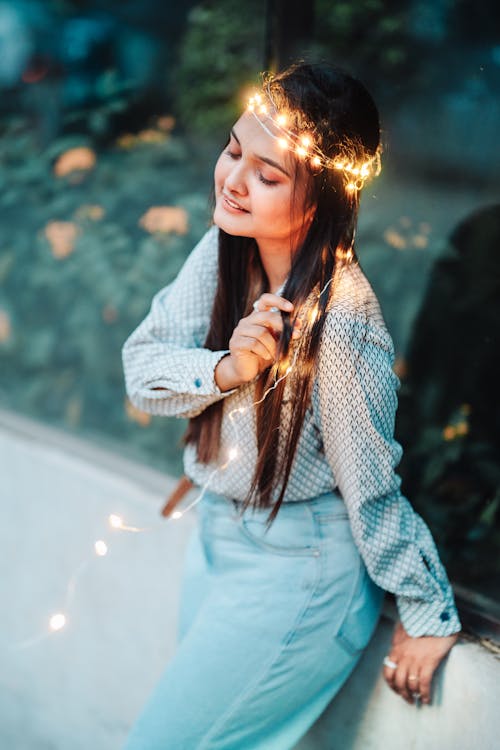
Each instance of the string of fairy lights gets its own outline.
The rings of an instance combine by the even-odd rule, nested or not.
[[[94,554],[80,563],[71,576],[66,587],[63,606],[60,610],[51,614],[48,619],[48,627],[43,632],[12,645],[12,649],[24,649],[39,643],[54,633],[65,628],[69,620],[68,614],[75,591],[78,580],[96,557],[103,558],[108,554],[109,548],[107,543],[103,539],[99,539],[94,542],[93,548]],[[216,475],[221,472],[226,470],[230,463],[236,460],[240,454],[238,446],[238,430],[235,421],[236,414],[242,415],[262,402],[272,390],[276,388],[281,381],[291,373],[296,362],[299,350],[296,348],[291,364],[286,365],[283,374],[278,377],[279,363],[277,364],[274,383],[268,387],[260,399],[244,407],[236,407],[229,412],[228,417],[235,430],[235,445],[229,448],[225,462],[215,467],[194,499],[181,510],[174,510],[166,520],[178,521],[202,500]],[[108,526],[115,531],[134,533],[142,533],[152,531],[151,527],[138,527],[125,523],[123,517],[117,514],[110,514],[107,518]],[[309,314],[309,321],[314,322],[315,316]]]
[[[265,391],[261,398],[246,406],[240,406],[233,409],[228,413],[228,417],[234,429],[235,442],[227,452],[227,458],[221,465],[217,465],[212,471],[194,499],[181,510],[175,510],[168,516],[167,520],[178,521],[202,500],[216,475],[226,470],[229,465],[239,457],[239,436],[236,416],[245,414],[249,410],[262,403],[272,390],[293,371],[299,354],[300,348],[296,346],[291,363],[276,363],[273,383]],[[77,583],[85,571],[96,558],[103,558],[108,554],[109,548],[107,542],[102,539],[97,539],[93,545],[93,555],[82,561],[75,569],[68,582],[62,606],[60,610],[51,614],[48,619],[48,627],[43,632],[12,645],[11,649],[24,649],[39,643],[53,634],[65,628],[69,620],[68,614],[74,596]],[[117,514],[108,514],[107,521],[109,528],[115,531],[134,533],[141,533],[152,531],[153,527],[139,527],[125,523],[123,517]],[[315,322],[318,312],[319,299],[331,282],[331,278],[316,297],[317,301],[309,310],[304,310],[302,317],[306,317],[308,326]],[[284,370],[280,376],[280,367]]]
[[[362,189],[367,179],[378,175],[381,170],[381,151],[379,146],[374,155],[363,160],[356,160],[353,147],[346,142],[337,149],[345,152],[332,158],[325,155],[314,141],[310,133],[297,133],[287,127],[291,118],[285,112],[278,112],[270,90],[268,86],[265,94],[257,93],[248,98],[247,111],[253,115],[268,135],[277,141],[278,145],[283,151],[290,150],[300,159],[309,162],[313,170],[328,169],[333,169],[342,173],[345,179],[345,189],[350,193],[356,193]],[[266,120],[270,121],[278,132],[278,135],[267,126]]]
[[[11,648],[22,649],[35,645],[55,632],[62,630],[68,623],[68,614],[78,580],[96,557],[105,557],[109,550],[108,544],[102,539],[98,539],[93,544],[94,555],[82,561],[77,567],[71,576],[66,587],[63,607],[49,616],[48,621],[48,628],[43,632],[12,645]],[[223,464],[215,467],[194,499],[181,510],[174,510],[167,519],[175,521],[180,519],[202,500],[216,475],[227,469],[230,463],[236,460],[239,455],[238,443],[236,438],[236,444],[228,450],[227,459]],[[286,367],[285,372],[268,388],[260,399],[245,407],[238,407],[229,412],[228,417],[235,428],[236,436],[238,434],[234,419],[237,414],[243,414],[263,401],[272,390],[293,370],[298,353],[297,349],[292,363]],[[121,516],[117,514],[109,514],[107,520],[110,528],[124,532],[137,533],[142,533],[153,530],[147,527],[142,528],[126,524]]]
[[[359,164],[346,160],[331,160],[324,156],[308,134],[297,135],[287,128],[287,115],[272,112],[260,94],[256,94],[248,100],[248,110],[254,114],[265,131],[278,140],[280,147],[291,149],[300,159],[309,159],[313,167],[338,169],[347,177],[346,191],[359,191],[368,177],[378,174],[380,170],[380,156],[378,152],[373,158]],[[217,465],[210,474],[194,500],[179,510],[174,510],[166,520],[178,521],[202,500],[216,475],[226,470],[229,465],[239,458],[239,433],[236,417],[259,405],[294,369],[301,347],[297,343],[291,362],[287,359],[277,362],[274,366],[274,383],[265,390],[261,398],[251,404],[234,408],[227,414],[234,431],[235,444],[228,449],[226,460],[221,465]],[[107,556],[109,550],[108,543],[103,539],[97,539],[93,545],[93,555],[81,561],[72,574],[67,584],[62,607],[48,617],[48,625],[44,631],[10,646],[11,649],[24,649],[39,643],[53,634],[64,629],[69,621],[69,613],[78,581],[93,561]],[[316,301],[311,304],[306,303],[298,316],[306,324],[301,332],[301,341],[312,327],[318,317],[320,299],[334,280],[333,276],[313,298]],[[109,528],[114,531],[137,534],[152,531],[153,527],[139,527],[127,524],[119,514],[108,514],[107,521]],[[347,252],[338,251],[341,269],[350,263],[354,257],[350,248]],[[281,134],[277,137],[267,126],[263,119],[269,119]]]

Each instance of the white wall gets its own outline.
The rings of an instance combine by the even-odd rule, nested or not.
[[[186,541],[197,520],[192,512],[180,521],[165,520],[158,514],[172,481],[159,473],[131,463],[67,435],[4,412],[0,414],[0,588],[3,615],[0,619],[0,747],[16,750],[117,750],[175,647],[180,574]],[[296,750],[470,750],[475,747],[490,750],[499,746],[500,661],[476,642],[459,641],[438,671],[433,705],[417,707],[408,705],[387,687],[381,676],[382,658],[387,651],[393,624],[389,605],[373,640],[349,681]],[[86,561],[77,580],[65,630],[47,635],[48,617],[63,606],[69,580],[82,561]],[[149,530],[135,534],[111,529],[107,520],[109,513],[121,514],[127,524]],[[108,556],[96,558],[92,546],[100,538],[109,544]]]

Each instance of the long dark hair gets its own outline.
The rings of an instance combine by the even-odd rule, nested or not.
[[[256,407],[256,424],[258,455],[253,480],[242,506],[271,507],[274,492],[280,491],[268,519],[271,523],[277,514],[284,497],[310,395],[326,310],[334,289],[331,283],[338,266],[348,262],[357,262],[354,240],[359,205],[359,191],[346,189],[344,172],[331,168],[315,168],[296,159],[295,170],[307,170],[307,205],[315,205],[315,213],[304,240],[293,255],[291,269],[282,293],[299,312],[314,296],[316,310],[300,340],[293,370],[288,378],[279,379],[289,363],[293,322],[288,314],[283,313],[284,329],[278,343],[277,363],[262,373],[256,383],[256,402],[272,386],[278,383]],[[357,161],[375,156],[379,150],[380,130],[377,108],[363,84],[345,72],[330,65],[300,63],[266,80],[267,91],[278,111],[286,111],[292,132],[310,134],[325,157],[333,159],[348,153],[350,158]],[[215,351],[226,349],[233,331],[240,319],[250,313],[252,301],[269,287],[254,238],[232,236],[219,229],[219,276],[205,347]],[[224,401],[218,401],[190,421],[184,440],[197,445],[197,458],[202,464],[217,460]],[[293,400],[285,432],[282,423],[283,394],[289,377],[293,378]]]

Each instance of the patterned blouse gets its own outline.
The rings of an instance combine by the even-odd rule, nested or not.
[[[428,527],[400,491],[401,480],[395,471],[403,450],[393,437],[399,380],[393,370],[394,349],[375,294],[357,262],[345,265],[327,310],[309,408],[305,416],[284,502],[303,501],[334,490],[345,501],[353,536],[371,578],[382,588],[395,594],[400,618],[408,634],[444,636],[461,630],[451,587]],[[256,459],[255,408],[255,381],[222,393],[214,381],[214,368],[228,350],[212,351],[203,347],[209,324],[217,280],[218,250],[218,227],[212,226],[190,254],[175,281],[156,292],[147,316],[125,341],[122,352],[127,393],[132,403],[142,411],[161,416],[194,417],[215,401],[224,399],[219,461],[209,465],[197,463],[194,445],[187,446],[184,453],[185,474],[196,484],[236,500],[244,500],[252,478]],[[286,403],[292,398],[287,382],[282,409],[283,420],[287,419]],[[231,449],[237,447],[237,459],[228,461]]]

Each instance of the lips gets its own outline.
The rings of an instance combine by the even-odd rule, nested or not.
[[[229,198],[226,194],[222,193],[223,204],[225,209],[231,212],[242,213],[249,213],[249,212],[233,200]]]

